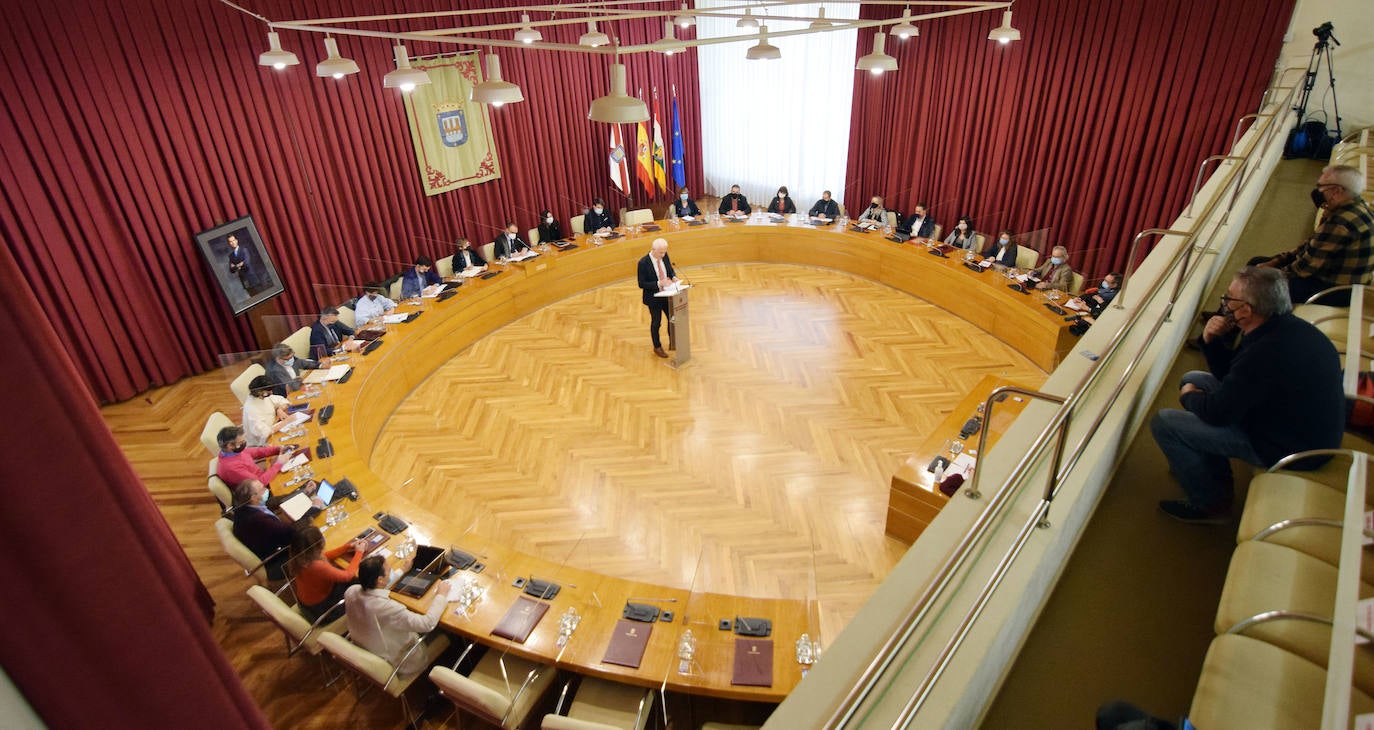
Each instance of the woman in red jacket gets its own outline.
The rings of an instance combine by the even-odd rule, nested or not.
[[[328,620],[332,621],[342,615],[343,607],[340,602],[348,585],[356,578],[359,565],[365,554],[357,541],[350,542],[328,551],[323,551],[324,538],[320,529],[312,524],[306,523],[296,528],[291,545],[291,563],[295,578],[295,591],[301,612],[311,623],[327,612],[331,614]],[[333,562],[351,551],[352,555],[346,568],[336,568]],[[337,605],[337,610],[330,610]]]

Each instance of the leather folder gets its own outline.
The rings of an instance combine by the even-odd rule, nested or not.
[[[647,625],[621,618],[615,625],[611,639],[602,662],[634,668],[640,667],[652,629],[652,624]]]
[[[524,643],[542,617],[547,612],[549,604],[536,601],[520,596],[492,631],[493,635],[508,639],[520,643]]]
[[[771,639],[758,639],[736,638],[731,685],[772,687],[773,683],[772,679],[773,659],[773,643]]]

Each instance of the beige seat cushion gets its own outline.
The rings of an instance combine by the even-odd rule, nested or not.
[[[578,215],[570,218],[570,228],[573,234],[584,234],[584,225],[585,215]]]
[[[1246,618],[1269,611],[1285,610],[1329,618],[1333,615],[1338,570],[1321,560],[1288,547],[1262,542],[1244,542],[1237,547],[1229,567],[1214,627],[1218,634],[1224,633]],[[1301,657],[1324,669],[1330,648],[1331,632],[1329,625],[1296,619],[1281,619],[1253,625],[1243,631],[1243,635],[1261,640]],[[1374,692],[1374,651],[1362,646],[1356,652],[1354,685],[1367,692]],[[1361,585],[1361,597],[1374,596],[1374,588],[1366,583]]]
[[[310,632],[311,624],[300,612],[298,607],[288,605],[274,593],[262,586],[255,585],[249,588],[248,595],[278,627],[288,634],[294,641],[311,654],[318,654],[321,650],[318,640],[319,635],[324,632],[339,634],[346,630],[346,618],[342,617],[328,624],[323,625],[315,632]]]
[[[203,446],[215,457],[220,453],[217,437],[219,432],[222,428],[235,425],[227,416],[217,411],[210,414],[200,436],[200,440]]]
[[[342,636],[326,633],[319,637],[320,645],[340,662],[350,667],[380,687],[385,685],[392,672],[393,668],[390,663],[369,651],[358,646]],[[449,645],[448,637],[441,634],[434,637],[419,650],[424,652],[424,667],[432,664]],[[421,673],[412,675],[398,675],[386,689],[386,693],[398,698]]]
[[[489,650],[466,677],[444,667],[434,667],[430,673],[430,678],[451,701],[495,724],[500,724],[504,716],[506,721],[503,727],[512,728],[520,726],[537,701],[551,684],[556,672],[553,668],[511,655]],[[527,677],[532,670],[537,670],[537,676],[511,706],[511,699],[521,688]]]
[[[1213,640],[1207,653],[1189,714],[1190,721],[1198,728],[1208,730],[1283,730],[1320,727],[1326,674],[1321,667],[1264,642],[1243,636],[1221,635]],[[1352,716],[1374,711],[1374,699],[1356,689],[1351,690]]]
[[[245,403],[249,395],[249,385],[254,378],[258,376],[265,375],[265,369],[261,364],[255,363],[250,363],[245,370],[230,383],[230,388],[240,404]]]
[[[435,266],[435,270],[437,275],[442,278],[449,278],[454,276],[453,265],[454,255],[448,255],[436,261]]]
[[[1342,521],[1344,512],[1344,493],[1296,474],[1275,473],[1257,475],[1251,482],[1237,536],[1237,543],[1253,539],[1261,531],[1283,520],[1305,518]],[[1283,529],[1265,538],[1265,542],[1286,546],[1317,558],[1333,566],[1339,565],[1340,529],[1327,526],[1297,526]],[[1362,561],[1362,579],[1374,585],[1374,561]]]
[[[645,208],[628,211],[624,217],[624,225],[635,225],[653,222],[653,213],[651,209]]]
[[[216,520],[214,524],[216,532],[222,547],[229,556],[246,572],[250,571],[260,564],[260,559],[233,534],[233,522],[227,518],[221,518]]]
[[[653,702],[653,690],[589,677],[581,682],[568,712],[567,718],[585,723],[574,727],[591,727],[618,728],[624,730],[641,730],[647,722]],[[545,725],[545,727],[571,727],[566,725]]]
[[[339,306],[339,321],[349,328],[354,330],[357,327],[355,309],[345,306]]]
[[[297,358],[313,359],[309,344],[311,331],[308,325],[297,330],[283,340],[283,343],[289,345]]]

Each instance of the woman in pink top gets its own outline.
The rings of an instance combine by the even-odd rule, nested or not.
[[[297,527],[291,543],[291,564],[295,577],[295,590],[301,613],[312,622],[328,611],[331,615],[328,620],[332,621],[342,615],[343,607],[339,604],[336,611],[331,611],[342,599],[347,586],[356,578],[359,564],[364,556],[362,549],[356,541],[344,544],[328,551],[323,551],[324,538],[320,529],[312,524],[306,523]],[[351,550],[352,554],[347,568],[337,568],[332,561],[342,557]]]

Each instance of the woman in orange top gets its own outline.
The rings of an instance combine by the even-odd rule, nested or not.
[[[356,540],[329,551],[321,550],[325,540],[318,527],[308,523],[296,528],[291,545],[292,567],[295,574],[295,590],[301,613],[312,622],[328,611],[331,621],[342,615],[343,608],[340,602],[348,585],[356,578],[360,562],[364,556],[362,548]],[[335,567],[332,561],[342,557],[351,550],[352,554],[348,567],[342,569]],[[336,611],[329,610],[339,604]]]

